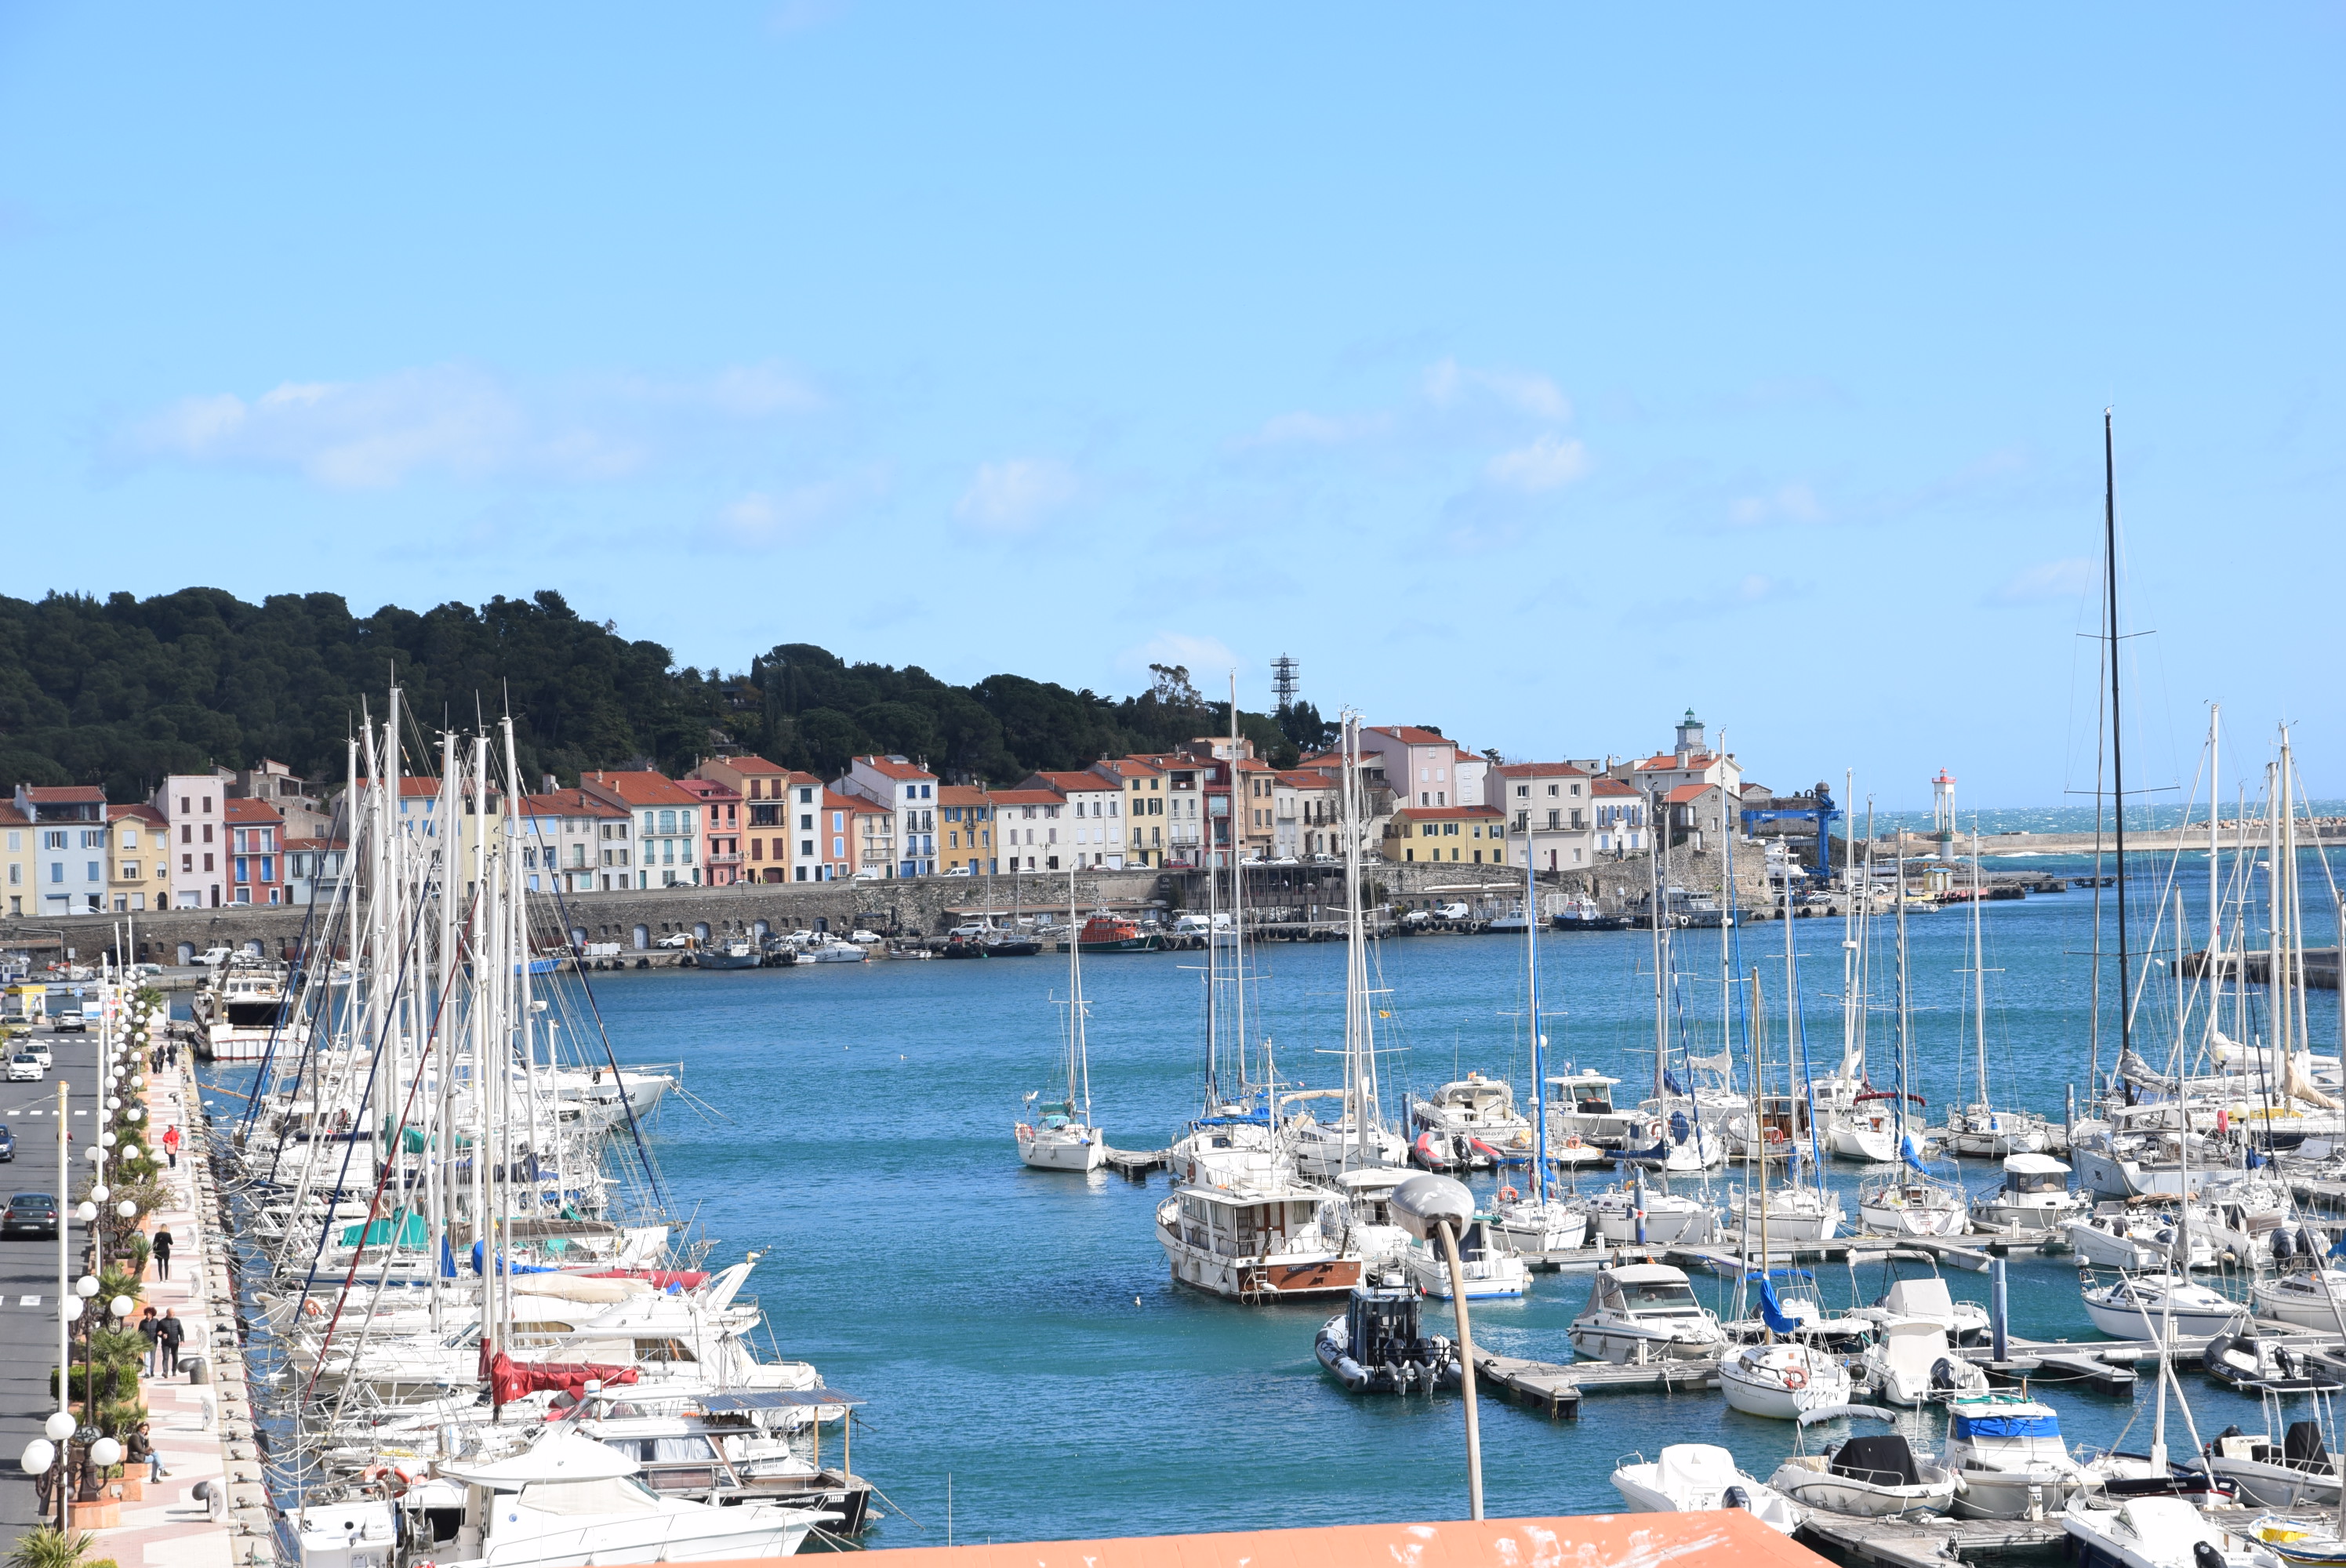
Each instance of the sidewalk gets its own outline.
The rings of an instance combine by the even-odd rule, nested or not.
[[[197,1482],[229,1483],[235,1507],[266,1506],[236,1340],[233,1299],[225,1266],[213,1255],[219,1237],[204,1220],[212,1195],[202,1115],[189,1105],[195,1091],[190,1068],[168,1068],[149,1079],[150,1135],[158,1146],[164,1127],[178,1125],[183,1141],[177,1170],[163,1173],[169,1204],[157,1218],[175,1237],[171,1280],[157,1281],[150,1263],[142,1300],[160,1312],[171,1309],[187,1324],[180,1376],[142,1380],[152,1438],[168,1473],[160,1483],[146,1483],[143,1497],[120,1502],[117,1526],[97,1529],[91,1557],[175,1568],[228,1568],[239,1563],[274,1561],[272,1542],[238,1532],[250,1527],[230,1513],[215,1522],[209,1506],[189,1496]],[[184,1369],[192,1359],[202,1359],[214,1380],[209,1386],[191,1385]]]

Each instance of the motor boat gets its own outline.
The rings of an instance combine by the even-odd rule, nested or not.
[[[1348,1207],[1338,1194],[1273,1172],[1266,1179],[1227,1185],[1182,1184],[1155,1211],[1158,1238],[1176,1282],[1250,1305],[1349,1293],[1363,1278],[1364,1260],[1352,1232]]]
[[[2326,1393],[2338,1391],[2345,1384],[2321,1371],[2303,1350],[2246,1329],[2218,1335],[2209,1340],[2202,1354],[2202,1365],[2208,1377],[2245,1393]]]
[[[1387,1272],[1357,1287],[1349,1295],[1345,1311],[1327,1320],[1315,1338],[1315,1353],[1323,1369],[1352,1392],[1402,1393],[1458,1387],[1464,1372],[1456,1348],[1447,1337],[1424,1335],[1421,1323],[1422,1298],[1398,1273]]]
[[[2088,1486],[2091,1477],[2071,1454],[2060,1431],[2057,1414],[2051,1407],[2025,1397],[1993,1393],[1959,1398],[1950,1403],[1949,1439],[1940,1462],[1961,1482],[1953,1511],[1958,1517],[2010,1520],[2046,1517],[2057,1512]]]
[[[1934,1273],[1896,1278],[1872,1305],[1852,1309],[1850,1315],[1882,1327],[1894,1322],[1911,1320],[1926,1322],[1939,1328],[1953,1344],[1974,1344],[1985,1337],[1990,1326],[1989,1315],[1984,1305],[1953,1299],[1943,1278]]]
[[[1552,1158],[1558,1146],[1594,1145],[1605,1150],[1620,1150],[1647,1136],[1650,1119],[1638,1107],[1616,1107],[1612,1093],[1621,1080],[1596,1072],[1574,1072],[1568,1067],[1564,1074],[1547,1077],[1549,1138]]]
[[[560,1431],[511,1457],[480,1461],[441,1461],[429,1478],[413,1481],[395,1500],[313,1503],[290,1513],[304,1568],[356,1568],[362,1560],[353,1543],[380,1537],[384,1546],[378,1565],[394,1562],[393,1537],[408,1543],[396,1561],[476,1561],[500,1568],[573,1568],[619,1562],[710,1562],[791,1556],[817,1523],[836,1521],[834,1514],[759,1501],[719,1505],[661,1494],[644,1482],[637,1459],[576,1431]]]
[[[1476,1163],[1525,1161],[1531,1158],[1534,1142],[1532,1123],[1515,1108],[1512,1085],[1474,1071],[1464,1079],[1444,1084],[1429,1097],[1411,1102],[1411,1118],[1421,1134],[1462,1135],[1487,1152]]]
[[[1821,1454],[1788,1456],[1768,1483],[1800,1507],[1855,1517],[1912,1518],[1944,1516],[1953,1506],[1958,1484],[1953,1472],[1915,1454],[1903,1436],[1895,1432],[1848,1438]]]
[[[1589,1212],[1604,1242],[1662,1246],[1707,1243],[1716,1238],[1719,1227],[1719,1211],[1699,1199],[1670,1192],[1666,1186],[1648,1186],[1632,1181],[1598,1193],[1589,1200]]]
[[[2116,1339],[2157,1340],[2169,1334],[2197,1337],[2222,1334],[2249,1315],[2249,1308],[2207,1287],[2170,1274],[2125,1276],[2112,1285],[2086,1288],[2082,1293],[2086,1313],[2098,1331]]]
[[[1657,1360],[1706,1359],[1719,1355],[1727,1338],[1716,1316],[1698,1303],[1684,1271],[1668,1265],[1638,1264],[1600,1269],[1593,1276],[1587,1304],[1570,1326],[1570,1341],[1579,1356],[1622,1364],[1638,1364]]]
[[[1513,1186],[1501,1187],[1491,1212],[1489,1224],[1516,1253],[1535,1256],[1576,1249],[1586,1245],[1590,1228],[1590,1214],[1585,1203],[1551,1193],[1538,1200],[1519,1194]]]
[[[1663,1447],[1658,1459],[1647,1462],[1641,1453],[1626,1460],[1612,1472],[1611,1481],[1630,1512],[1707,1512],[1739,1507],[1788,1536],[1800,1529],[1803,1511],[1774,1489],[1740,1471],[1728,1450],[1713,1444],[1688,1443]]]
[[[2230,1481],[2243,1501],[2275,1508],[2308,1506],[2333,1509],[2340,1503],[2341,1487],[2337,1459],[2327,1451],[2320,1423],[2310,1419],[2289,1423],[2279,1445],[2264,1434],[2244,1434],[2231,1426],[2208,1441],[2205,1456],[2216,1473]]]
[[[692,956],[696,967],[707,970],[740,970],[760,967],[762,955],[758,943],[747,939],[737,938],[717,942],[701,949]]]
[[[2166,1270],[2185,1250],[2182,1230],[2173,1211],[2161,1209],[2128,1210],[2123,1205],[2105,1204],[2092,1213],[2073,1217],[2065,1222],[2061,1229],[2082,1264],[2130,1270]],[[2217,1266],[2217,1250],[2205,1234],[2194,1227],[2189,1237],[2188,1268],[2205,1269]]]
[[[1880,1340],[1864,1353],[1862,1367],[1871,1389],[1880,1398],[1894,1405],[1912,1407],[1988,1392],[1987,1372],[1953,1351],[1943,1328],[1922,1318],[1892,1320],[1883,1328]]]
[[[2249,1528],[2249,1536],[2290,1568],[2346,1568],[2346,1540],[2334,1531],[2319,1530],[2301,1519],[2266,1517],[2255,1521]]]
[[[2279,1568],[2279,1559],[2265,1546],[2213,1523],[2187,1500],[2175,1497],[2131,1497],[2107,1508],[2078,1501],[2061,1513],[2070,1561],[2085,1568]]]
[[[1968,1201],[1960,1188],[1907,1166],[1862,1179],[1860,1186],[1859,1203],[1862,1228],[1868,1233],[1885,1236],[1953,1237],[1964,1233],[1969,1223]]]
[[[2346,1271],[2323,1264],[2324,1249],[2319,1237],[2308,1230],[2276,1229],[2270,1236],[2270,1255],[2276,1268],[2285,1271],[2254,1281],[2250,1296],[2259,1316],[2322,1332],[2336,1333],[2346,1310]]]
[[[2069,1190],[2070,1166],[2048,1154],[2033,1152],[2008,1155],[2002,1163],[2003,1181],[2000,1188],[1972,1199],[1973,1215],[1977,1223],[2010,1232],[2055,1232],[2085,1209],[2086,1199]]]
[[[1466,1226],[1457,1238],[1460,1278],[1468,1300],[1522,1298],[1528,1289],[1529,1269],[1484,1218],[1479,1217]],[[1416,1241],[1407,1248],[1403,1266],[1412,1283],[1423,1294],[1446,1301],[1454,1298],[1453,1281],[1446,1253],[1433,1241]]]
[[[1737,1346],[1720,1358],[1718,1371],[1727,1405],[1743,1413],[1770,1419],[1794,1420],[1809,1410],[1848,1404],[1851,1387],[1849,1370],[1838,1359],[1812,1346],[1793,1342]]]

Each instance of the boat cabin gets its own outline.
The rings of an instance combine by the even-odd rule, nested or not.
[[[1684,1271],[1671,1266],[1648,1264],[1601,1269],[1593,1277],[1588,1309],[1644,1318],[1700,1318],[1705,1312]]]
[[[1611,1093],[1619,1082],[1617,1078],[1592,1072],[1569,1074],[1547,1078],[1545,1083],[1551,1093],[1550,1105],[1568,1113],[1587,1115],[1610,1115],[1617,1114]]]
[[[1268,1194],[1239,1194],[1218,1188],[1190,1186],[1178,1191],[1178,1222],[1181,1237],[1191,1247],[1232,1258],[1261,1257],[1286,1251],[1293,1240],[1317,1226],[1320,1207],[1328,1196],[1312,1188],[1297,1186]]]
[[[2066,1195],[2071,1168],[2066,1164],[2048,1155],[2030,1153],[2010,1155],[2003,1161],[2004,1190],[2007,1196],[2015,1197],[2041,1194]]]
[[[1443,1084],[1431,1098],[1431,1107],[1443,1115],[1449,1124],[1464,1127],[1510,1125],[1517,1120],[1511,1084],[1486,1078],[1477,1071],[1464,1079]]]
[[[1365,1367],[1378,1367],[1389,1362],[1428,1360],[1430,1349],[1422,1333],[1420,1296],[1396,1274],[1382,1275],[1381,1283],[1356,1285],[1348,1298],[1346,1312],[1348,1350],[1352,1359]]]
[[[1338,1186],[1346,1195],[1356,1221],[1363,1225],[1400,1227],[1390,1207],[1392,1190],[1416,1174],[1402,1167],[1347,1170],[1337,1178]]]

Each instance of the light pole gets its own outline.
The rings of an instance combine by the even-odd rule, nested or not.
[[[1429,1174],[1411,1177],[1394,1188],[1388,1204],[1404,1229],[1418,1239],[1438,1238],[1448,1266],[1460,1343],[1471,1520],[1484,1519],[1483,1492],[1474,1360],[1466,1292],[1456,1246],[1457,1235],[1473,1220],[1475,1205],[1470,1189],[1455,1179]]]

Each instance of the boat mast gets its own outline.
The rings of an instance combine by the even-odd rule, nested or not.
[[[1077,1100],[1079,1080],[1083,1125],[1091,1126],[1091,1108],[1088,1083],[1087,1049],[1084,1023],[1085,1004],[1081,987],[1079,928],[1077,924],[1077,898],[1075,870],[1071,865],[1068,875],[1070,1017],[1068,1074],[1068,1097],[1071,1105]]]
[[[2130,1051],[2131,997],[2129,965],[2125,834],[2117,581],[2115,524],[2114,433],[2111,412],[2105,409],[2106,504],[2105,530],[2106,605],[2106,636],[2109,652],[2109,685],[2112,784],[2118,977],[2117,997],[2121,1064]]]
[[[1984,954],[1981,908],[1982,888],[1980,843],[1975,817],[1973,848],[1972,944],[1973,948],[1974,1038],[1979,1105],[1985,1115],[1989,1105],[1988,1076],[1985,1057],[1984,1010]]]
[[[1898,1142],[1898,1156],[1902,1163],[1910,1158],[1906,1121],[1906,1097],[1910,1062],[1910,1007],[1904,842],[1904,830],[1900,828],[1896,849],[1895,926],[1897,958],[1898,1032],[1896,1094],[1893,1098]]]
[[[1239,850],[1242,840],[1239,799],[1242,776],[1239,764],[1239,737],[1234,668],[1229,671],[1229,813],[1232,924],[1233,938],[1230,979],[1232,993],[1232,1035],[1238,1053],[1241,1085],[1248,1078],[1248,1041],[1245,1022],[1245,968],[1243,952],[1243,889]],[[1265,1095],[1276,1095],[1276,1084],[1266,1084]],[[1209,948],[1215,938],[1210,929],[1208,934]]]
[[[1665,975],[1668,944],[1664,925],[1665,919],[1657,816],[1658,793],[1650,791],[1646,795],[1647,839],[1649,864],[1649,924],[1651,929],[1655,997],[1653,1094],[1658,1100],[1664,1096],[1667,1052],[1667,983]]]
[[[1531,1200],[1544,1214],[1546,1192],[1547,1130],[1545,1093],[1543,1039],[1539,1004],[1537,931],[1538,927],[1536,871],[1527,820],[1526,823],[1525,901],[1526,938],[1526,990],[1532,1075],[1530,1101],[1535,1127],[1535,1153],[1531,1179]]]
[[[1341,790],[1340,810],[1344,840],[1346,916],[1346,1128],[1350,1148],[1344,1159],[1347,1168],[1357,1163],[1373,1166],[1382,1164],[1381,1115],[1376,1074],[1372,1017],[1368,1002],[1364,917],[1360,892],[1361,860],[1358,759],[1358,713],[1348,710],[1341,715]]]

